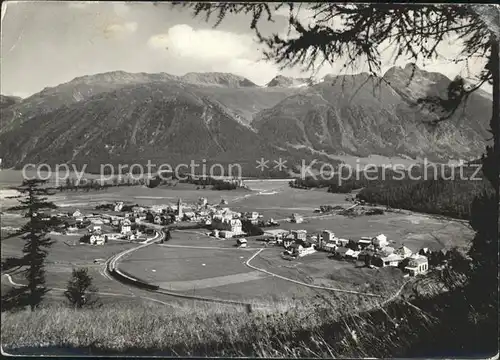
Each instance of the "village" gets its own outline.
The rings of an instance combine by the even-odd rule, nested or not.
[[[206,198],[201,197],[196,203],[186,204],[179,198],[177,204],[145,206],[133,205],[126,205],[122,202],[97,205],[96,210],[86,214],[77,209],[71,212],[55,214],[60,223],[58,231],[62,234],[80,236],[79,243],[94,245],[103,245],[111,240],[139,242],[144,240],[157,229],[178,228],[205,229],[210,230],[204,235],[221,240],[235,240],[234,247],[247,248],[250,240],[258,246],[282,248],[281,258],[292,261],[316,252],[324,252],[328,258],[337,261],[350,261],[371,268],[394,267],[401,269],[406,276],[415,276],[425,274],[429,271],[429,261],[433,267],[446,263],[446,251],[432,251],[427,248],[411,249],[404,245],[394,247],[395,240],[390,240],[383,234],[364,236],[357,239],[349,239],[338,237],[332,230],[320,229],[314,232],[300,229],[277,229],[279,223],[273,219],[263,220],[263,215],[255,211],[249,212],[232,211],[227,205],[227,201],[222,200],[217,204],[209,204]],[[295,212],[287,221],[296,224],[301,224],[305,219]]]

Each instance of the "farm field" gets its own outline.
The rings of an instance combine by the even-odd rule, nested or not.
[[[239,301],[285,301],[289,299],[300,299],[326,292],[291,283],[251,269],[243,264],[258,250],[259,242],[249,239],[249,249],[237,249],[233,247],[234,240],[215,240],[201,236],[197,239],[193,238],[185,241],[186,247],[177,247],[181,241],[177,238],[178,232],[173,232],[171,241],[165,245],[152,245],[133,252],[130,256],[119,263],[119,268],[139,278],[158,285],[163,289],[183,294]],[[224,245],[219,247],[217,243]]]
[[[226,277],[237,274],[245,274],[250,271],[243,263],[253,254],[252,250],[227,248],[195,248],[169,247],[154,244],[131,253],[130,256],[120,261],[119,268],[144,280],[157,284],[166,289],[170,289],[170,283],[175,284],[180,281],[184,282],[193,281],[194,287],[197,280],[213,281],[214,285],[219,277]],[[183,288],[179,283],[178,288],[172,286],[171,290],[182,290]]]
[[[94,246],[86,244],[71,245],[78,242],[79,236],[50,235],[50,238],[55,241],[50,249],[46,261],[46,279],[48,287],[54,287],[65,288],[70,277],[73,268],[88,267],[90,275],[94,278],[96,287],[102,291],[119,291],[123,292],[123,286],[115,281],[108,279],[101,274],[104,268],[104,264],[94,264],[95,259],[106,259],[115,254],[130,248],[137,246],[137,244],[129,243],[125,242],[111,241],[102,246]],[[1,241],[2,259],[9,257],[16,257],[22,255],[23,240],[19,238],[8,238]],[[14,281],[20,283],[25,282],[20,271],[11,275]]]
[[[379,293],[383,291],[394,292],[403,284],[403,274],[399,269],[390,268],[371,269],[356,264],[356,263],[328,258],[326,253],[322,252],[318,252],[298,259],[293,261],[284,260],[279,255],[279,249],[271,248],[262,252],[252,260],[252,265],[257,267],[288,278],[310,284],[348,290],[353,290],[363,292]]]

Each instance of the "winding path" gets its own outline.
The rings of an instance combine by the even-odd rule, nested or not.
[[[282,276],[271,272],[267,270],[256,267],[250,264],[251,261],[265,249],[263,247],[259,250],[245,262],[245,265],[249,267],[254,270],[256,270],[281,279],[304,286],[312,288],[326,290],[330,291],[347,293],[365,296],[372,297],[382,297],[380,295],[369,293],[360,292],[352,290],[348,290],[336,288],[327,287],[318,285],[309,284],[299,281]]]

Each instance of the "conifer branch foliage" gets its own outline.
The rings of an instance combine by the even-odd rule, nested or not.
[[[25,217],[30,219],[21,229],[20,234],[25,243],[22,250],[24,256],[20,259],[20,263],[24,268],[23,273],[28,285],[22,289],[23,296],[19,296],[19,301],[18,305],[29,305],[32,311],[39,305],[48,289],[45,286],[45,259],[48,253],[47,250],[54,242],[46,235],[50,230],[50,224],[44,218],[43,210],[58,208],[55,204],[47,200],[46,196],[51,195],[50,190],[40,187],[47,182],[44,180],[35,179],[31,180],[24,180],[21,186],[12,188],[24,195],[18,200],[20,205],[12,207],[8,210],[21,211],[25,211]]]

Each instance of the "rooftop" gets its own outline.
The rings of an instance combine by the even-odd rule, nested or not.
[[[264,233],[266,235],[272,235],[272,236],[276,235],[280,235],[284,233],[288,233],[288,231],[287,230],[279,229],[271,229],[269,230],[265,230]]]

